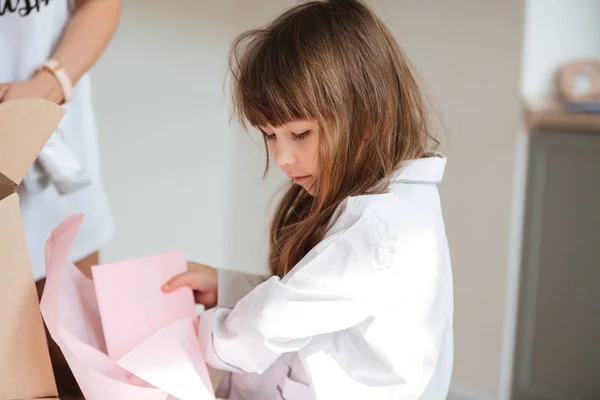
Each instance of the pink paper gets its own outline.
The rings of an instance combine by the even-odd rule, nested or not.
[[[116,263],[97,266],[92,268],[93,277],[108,353],[112,359],[119,360],[141,343],[160,330],[184,318],[195,318],[196,312],[193,294],[191,288],[183,288],[172,294],[165,294],[160,287],[173,277],[188,270],[183,251],[178,250]]]
[[[155,293],[157,281],[180,270],[182,253],[172,252],[146,258],[146,270],[133,281],[134,274],[128,268],[141,269],[139,261],[117,263],[120,269],[114,270],[115,264],[97,268],[94,273],[102,276],[96,286],[82,275],[67,257],[83,218],[79,215],[67,218],[53,233],[46,246],[47,281],[41,303],[41,311],[50,333],[63,352],[87,400],[135,400],[215,399],[206,367],[195,332],[196,321],[193,300],[188,301],[191,292],[179,291],[172,296]],[[105,338],[110,338],[118,351],[129,348],[119,360],[107,356]],[[137,324],[126,324],[125,310],[134,311],[132,318]],[[123,302],[107,300],[107,287]],[[147,288],[134,290],[121,284],[126,281],[137,287],[150,283]],[[143,324],[140,315],[151,315]],[[120,334],[128,339],[121,342],[117,339]],[[131,290],[125,295],[121,292],[123,288]],[[97,297],[101,299],[99,308]],[[140,339],[136,344],[134,338]]]
[[[211,387],[210,378],[200,350],[194,328],[196,320],[188,318],[179,321],[162,330],[151,337],[120,360],[118,364],[125,369],[132,372],[145,381],[181,399],[203,399],[213,394],[207,389]],[[195,384],[185,384],[193,381]],[[169,375],[169,379],[164,378]]]

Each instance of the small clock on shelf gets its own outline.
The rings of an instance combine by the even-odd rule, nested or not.
[[[563,101],[571,104],[596,102],[600,102],[600,61],[592,60],[587,61],[575,61],[567,64],[560,68],[557,73],[557,80],[556,82],[558,94]]]

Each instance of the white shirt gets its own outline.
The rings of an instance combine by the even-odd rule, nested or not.
[[[21,210],[35,280],[45,277],[44,246],[53,229],[69,215],[81,213],[85,214],[85,219],[70,254],[71,260],[76,261],[103,247],[113,235],[113,223],[106,196],[100,180],[100,173],[96,126],[93,109],[90,79],[88,75],[84,75],[75,86],[72,100],[64,106],[67,111],[59,126],[59,131],[65,143],[84,165],[92,180],[92,184],[68,196],[60,196],[52,185],[41,193],[33,195],[22,186],[19,187]],[[0,1],[0,83],[4,83],[27,80],[52,54],[70,18],[69,0],[37,1]]]
[[[453,366],[453,291],[451,265],[444,223],[436,184],[441,181],[446,161],[441,155],[409,162],[394,175],[389,193],[348,198],[341,204],[325,237],[282,279],[271,277],[263,282],[259,277],[221,271],[219,277],[220,307],[200,314],[199,335],[208,363],[215,368],[235,372],[227,376],[217,395],[226,399],[294,400],[307,399],[325,400],[446,399]]]

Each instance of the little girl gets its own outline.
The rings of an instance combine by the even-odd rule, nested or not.
[[[421,93],[405,56],[391,33],[369,7],[357,0],[314,1],[291,8],[264,28],[246,32],[233,43],[231,62],[234,106],[240,119],[261,130],[273,159],[292,181],[275,214],[271,228],[269,265],[272,276],[265,278],[215,269],[191,262],[188,272],[174,278],[163,287],[167,293],[185,285],[195,289],[197,301],[212,309],[201,314],[198,331],[207,362],[214,368],[230,371],[217,391],[218,397],[231,400],[289,400],[312,399],[325,400],[446,399],[453,365],[453,297],[451,265],[437,185],[441,181],[446,161],[441,155],[427,152],[432,141]]]

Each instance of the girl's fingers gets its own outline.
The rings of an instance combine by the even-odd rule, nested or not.
[[[198,288],[196,273],[192,271],[189,271],[178,275],[174,277],[162,286],[162,291],[169,293],[174,291],[182,287],[189,287],[193,289],[193,290],[197,290]]]

